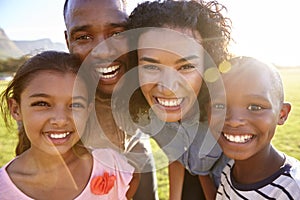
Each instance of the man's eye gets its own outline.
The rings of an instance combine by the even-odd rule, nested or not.
[[[141,66],[143,67],[143,69],[154,71],[152,70],[159,70],[158,66],[152,65],[145,65]]]
[[[31,104],[31,106],[35,106],[46,107],[50,107],[50,106],[47,102],[41,101],[37,101],[39,102],[35,102]]]
[[[257,105],[250,105],[246,108],[249,110],[254,111],[258,111],[263,109],[261,106]]]
[[[111,37],[122,37],[123,35],[121,31],[116,32],[112,33]]]
[[[87,35],[82,35],[80,36],[75,38],[75,40],[87,40],[91,39],[91,37]]]
[[[214,104],[211,106],[215,109],[225,109],[225,105],[223,104]]]

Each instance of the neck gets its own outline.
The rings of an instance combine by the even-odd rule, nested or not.
[[[37,149],[33,147],[32,147],[25,152],[23,156],[26,161],[26,165],[29,165],[31,170],[42,171],[49,171],[56,170],[63,167],[66,168],[79,158],[84,156],[84,152],[88,152],[85,148],[75,145],[74,147],[64,154],[50,155]]]
[[[235,160],[235,163],[233,169],[233,176],[234,178],[238,183],[247,184],[255,183],[264,179],[270,176],[280,169],[280,168],[284,163],[284,156],[281,154],[275,149],[270,145],[263,150],[250,158],[246,160]]]
[[[101,92],[97,87],[96,94],[96,98],[105,99],[111,99],[112,95],[113,94],[108,94]]]

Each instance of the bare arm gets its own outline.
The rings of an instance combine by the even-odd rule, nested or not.
[[[201,184],[204,194],[204,195],[207,200],[213,200],[215,199],[217,190],[215,185],[212,179],[209,175],[201,176],[199,174],[199,180]]]
[[[138,173],[133,173],[133,175],[132,179],[129,184],[129,188],[126,194],[126,198],[128,199],[132,199],[132,198],[137,190],[139,184],[140,178],[140,174]]]
[[[184,179],[184,168],[180,162],[176,161],[169,165],[169,183],[170,187],[169,191],[170,195],[170,200],[179,200],[181,199],[183,183]]]

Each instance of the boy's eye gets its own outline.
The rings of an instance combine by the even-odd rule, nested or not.
[[[51,106],[46,102],[42,101],[41,101],[37,101],[39,102],[35,102],[30,105],[33,106],[37,106],[46,107],[44,106],[49,107]]]
[[[249,110],[254,111],[258,111],[263,109],[261,106],[257,105],[256,105],[252,104],[254,105],[250,105],[246,108]]]
[[[214,104],[211,106],[215,109],[225,109],[225,105],[223,104]]]

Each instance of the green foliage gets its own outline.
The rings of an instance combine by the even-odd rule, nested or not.
[[[9,58],[5,60],[0,60],[0,72],[15,72],[19,67],[20,66],[30,57],[27,56],[23,56],[19,58]]]

